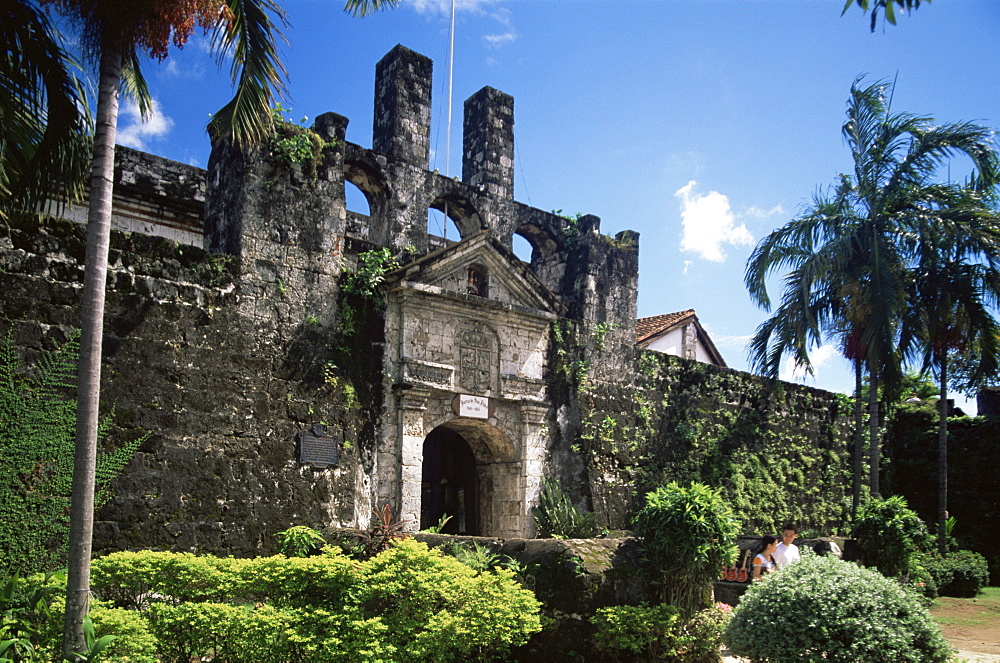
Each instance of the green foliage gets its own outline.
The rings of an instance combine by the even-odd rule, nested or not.
[[[479,574],[458,561],[428,549],[426,545],[412,540],[404,540],[363,564],[364,585],[355,588],[357,600],[371,616],[380,615],[394,628],[388,638],[405,654],[399,660],[425,661],[429,660],[450,661],[477,659],[507,652],[509,648],[525,643],[532,632],[540,631],[539,604],[530,591],[521,588],[511,572],[503,570]]]
[[[672,660],[677,651],[680,614],[677,608],[670,605],[617,606],[599,608],[590,620],[595,629],[594,641],[598,649],[611,655],[615,660],[628,661],[636,660],[653,661]]]
[[[712,583],[717,577],[720,568],[731,565],[736,557],[737,549],[733,542],[739,533],[737,522],[730,508],[717,491],[703,484],[693,483],[684,487],[674,481],[647,494],[646,503],[634,519],[634,529],[642,544],[644,559],[652,579],[660,588],[662,600],[678,607],[684,616],[689,616],[710,604]]]
[[[716,663],[719,659],[722,633],[728,623],[732,610],[730,606],[719,603],[694,614],[687,622],[683,621],[677,608],[669,605],[612,606],[598,609],[590,621],[595,628],[594,639],[596,646],[612,660],[627,661],[672,661],[676,663]]]
[[[115,605],[96,604],[94,612],[95,635],[115,635],[117,639],[103,652],[116,661],[186,661],[202,658],[230,662],[333,661],[347,663],[362,660],[407,661],[459,661],[492,659],[527,641],[531,634],[540,630],[539,605],[530,591],[521,588],[510,570],[478,571],[412,540],[404,540],[361,564],[328,547],[312,557],[239,559],[146,551],[117,553],[93,560],[93,591]],[[32,638],[33,645],[58,642],[59,633],[39,628]]]
[[[377,304],[379,308],[384,307],[384,299],[381,291],[381,287],[388,273],[399,268],[399,263],[387,248],[383,247],[378,249],[359,253],[356,270],[345,277],[342,281],[341,288],[345,293],[357,295]]]
[[[447,514],[442,514],[438,521],[436,525],[432,525],[424,530],[422,530],[428,533],[440,534],[448,521],[452,520],[452,516]]]
[[[599,531],[593,512],[583,512],[574,505],[568,495],[561,490],[555,480],[544,479],[538,506],[531,508],[539,538],[588,538],[596,536]]]
[[[933,580],[939,595],[964,598],[971,598],[978,595],[989,580],[989,571],[986,558],[978,553],[965,550],[957,550],[942,556],[930,553],[919,555],[917,561],[922,568],[926,570]]]
[[[92,619],[96,635],[100,638],[113,635],[115,639],[107,648],[100,660],[110,663],[158,663],[157,651],[160,643],[150,630],[148,622],[138,612],[96,604],[91,606],[89,615]]]
[[[282,663],[290,659],[288,631],[291,624],[292,613],[265,604],[255,605],[233,605],[222,603],[200,603],[194,602],[176,605],[154,604],[144,613],[151,631],[160,643],[160,654],[165,660],[178,661],[198,660],[206,656],[229,663]]]
[[[334,146],[334,144],[326,143],[312,130],[287,120],[282,114],[290,110],[278,104],[272,111],[274,130],[270,143],[269,156],[271,160],[280,170],[288,166],[295,166],[301,168],[311,184],[318,182],[318,166],[324,148]],[[303,123],[308,119],[302,118]]]
[[[306,557],[318,554],[326,542],[322,535],[314,529],[307,526],[293,526],[277,534],[278,552],[289,557]]]
[[[887,577],[898,577],[908,574],[911,556],[931,541],[925,525],[915,513],[908,508],[905,498],[897,495],[884,499],[870,501],[861,511],[853,529],[852,536],[856,539],[865,565],[875,567]]]
[[[743,597],[723,635],[723,640],[733,655],[769,663],[853,663],[857,661],[872,663],[943,663],[951,658],[951,648],[922,605],[895,582],[874,571],[828,556],[806,556],[799,562],[752,584]]]
[[[46,574],[33,584],[22,580],[15,574],[3,578],[0,587],[0,663],[11,661],[23,662],[44,661],[50,658],[51,652],[39,647],[51,625],[57,617],[52,608],[53,601],[60,594],[60,584],[65,587],[65,572]]]
[[[0,460],[0,545],[4,552],[0,557],[0,575],[51,570],[61,563],[68,540],[69,501],[71,493],[76,421],[75,387],[78,345],[76,336],[41,354],[33,368],[23,367],[12,341],[12,330],[8,331],[0,347],[0,446],[3,450]],[[146,435],[112,450],[97,454],[95,505],[99,506],[108,499],[107,485],[127,463]],[[110,414],[100,420],[99,437],[103,442],[113,426]]]
[[[922,1],[930,2],[932,0],[847,0],[842,12],[843,16],[853,5],[857,5],[865,14],[871,9],[871,31],[874,32],[877,24],[878,13],[881,9],[884,13],[885,18],[891,25],[896,25],[896,12],[895,5],[898,5],[900,11],[914,10],[918,9]]]

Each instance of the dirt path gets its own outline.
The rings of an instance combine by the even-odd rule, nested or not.
[[[957,649],[1000,656],[1000,588],[992,587],[975,599],[960,599],[945,597],[940,598],[931,609],[931,614],[940,625],[944,635]]]

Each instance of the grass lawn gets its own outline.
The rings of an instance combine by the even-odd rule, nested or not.
[[[957,649],[969,651],[1000,655],[1000,587],[987,587],[982,594],[974,598],[965,599],[942,597],[935,601],[930,611],[932,616],[941,627],[943,633]]]

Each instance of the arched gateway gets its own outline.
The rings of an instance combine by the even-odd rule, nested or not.
[[[537,501],[546,447],[545,424],[550,410],[544,380],[550,322],[556,319],[560,305],[519,262],[485,231],[412,263],[392,276],[386,314],[386,372],[394,378],[386,394],[387,416],[378,464],[377,502],[397,505],[410,530],[436,525],[444,514],[451,516],[445,532],[517,538],[533,534],[530,509]],[[473,269],[485,285],[470,292],[469,271]]]

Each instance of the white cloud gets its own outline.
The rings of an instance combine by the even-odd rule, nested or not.
[[[514,32],[508,32],[503,34],[485,35],[483,37],[489,46],[494,47],[498,47],[516,40],[517,36]]]
[[[174,123],[171,118],[163,114],[157,99],[152,99],[151,104],[151,109],[149,117],[143,120],[136,104],[129,99],[119,110],[119,126],[116,137],[116,143],[144,151],[147,147],[147,141],[165,137],[172,128]]]
[[[821,369],[830,364],[832,360],[839,356],[839,352],[836,346],[827,344],[822,346],[811,352],[809,357],[813,368],[813,378],[818,380]],[[779,374],[779,379],[791,382],[803,382],[809,377],[803,367],[797,365],[792,357],[787,357],[784,362]]]
[[[409,4],[419,13],[436,13],[450,15],[451,9],[451,0],[409,0]],[[460,11],[480,11],[485,7],[496,1],[494,0],[455,0],[455,7],[456,13]]]
[[[737,225],[728,197],[715,191],[704,194],[695,193],[696,181],[692,180],[674,194],[681,202],[682,227],[681,250],[698,254],[701,258],[715,262],[725,262],[726,256],[722,248],[725,243],[734,246],[754,245],[754,238],[744,224]]]
[[[753,206],[745,210],[745,215],[757,218],[766,218],[778,215],[784,215],[785,211],[782,206],[779,204],[769,210],[766,210]]]

